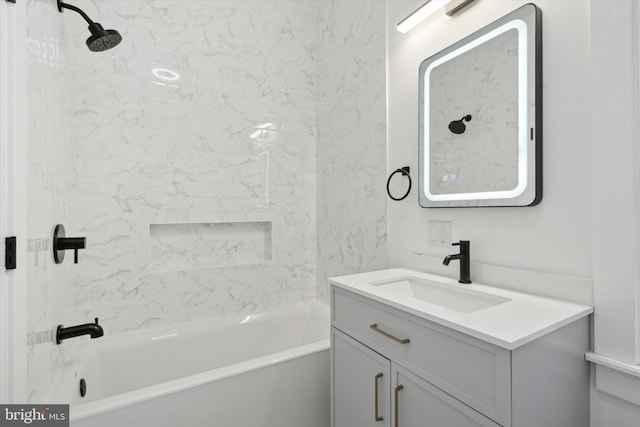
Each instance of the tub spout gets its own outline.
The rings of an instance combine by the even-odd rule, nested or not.
[[[79,336],[85,335],[89,335],[92,339],[104,336],[104,331],[102,327],[98,324],[98,318],[95,318],[95,323],[90,323],[68,327],[63,327],[63,325],[58,325],[56,332],[56,344],[61,344],[63,340]]]

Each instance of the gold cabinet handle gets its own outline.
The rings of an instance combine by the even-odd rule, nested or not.
[[[383,373],[378,373],[375,377],[374,385],[375,394],[374,392],[375,404],[375,420],[376,422],[383,421],[384,418],[381,416],[379,416],[379,408],[378,404],[379,400],[378,395],[379,397],[379,392],[378,383],[379,379],[383,377]]]
[[[399,393],[404,387],[403,385],[399,385],[394,389],[395,399],[395,404],[394,409],[395,407],[394,416],[394,421],[395,427],[399,427],[398,414],[399,410],[399,406],[398,402],[399,398]]]
[[[402,339],[395,336],[379,328],[378,327],[377,323],[375,323],[370,325],[370,328],[376,332],[400,344],[406,344],[410,343],[410,339],[408,338]]]

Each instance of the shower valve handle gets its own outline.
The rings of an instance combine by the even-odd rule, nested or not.
[[[53,240],[53,249],[54,261],[58,264],[62,263],[64,259],[64,254],[66,250],[74,250],[74,263],[78,264],[78,250],[86,248],[86,237],[66,237],[64,226],[59,223],[55,228]]]

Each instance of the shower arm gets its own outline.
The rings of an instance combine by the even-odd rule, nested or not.
[[[88,16],[87,14],[77,7],[69,4],[67,4],[60,0],[58,0],[58,8],[59,12],[63,13],[63,9],[68,9],[76,12],[82,16],[89,24],[89,25],[93,25],[95,23]]]

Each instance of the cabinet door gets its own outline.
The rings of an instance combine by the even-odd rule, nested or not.
[[[390,427],[390,402],[389,393],[391,381],[391,370],[390,361],[336,329],[332,328],[331,338],[332,374],[331,427]]]
[[[398,366],[394,364],[392,368],[393,386],[393,427],[499,427],[499,425],[427,382]]]

